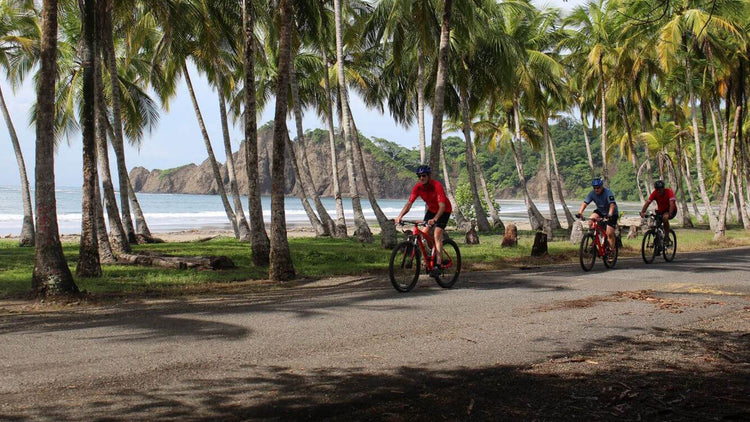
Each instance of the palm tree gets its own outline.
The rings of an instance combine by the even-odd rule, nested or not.
[[[248,195],[251,238],[251,253],[253,263],[257,266],[264,266],[269,264],[270,241],[266,233],[261,200],[258,163],[258,138],[257,134],[255,78],[254,61],[255,44],[254,30],[255,15],[252,0],[243,0],[243,62],[244,78],[243,82],[244,88],[244,143],[246,158],[246,173],[248,181]]]
[[[601,132],[602,174],[605,184],[609,183],[607,152],[607,108],[607,89],[612,65],[616,55],[615,51],[616,41],[619,31],[618,23],[614,18],[612,7],[617,6],[605,0],[595,0],[574,9],[565,22],[576,27],[567,32],[568,36],[561,42],[561,47],[568,48],[576,54],[581,54],[586,56],[589,77],[596,77],[599,82],[599,104],[601,115],[600,120]]]
[[[110,93],[112,113],[112,128],[115,136],[110,141],[115,152],[118,176],[120,200],[120,209],[122,213],[122,224],[129,242],[133,243],[137,242],[136,233],[133,224],[130,209],[130,193],[132,189],[125,160],[123,127],[122,106],[122,94],[116,59],[113,30],[113,10],[114,4],[113,0],[100,0],[100,7],[105,11],[101,15],[102,48],[104,63],[110,78]],[[139,225],[146,230],[141,234],[151,237],[143,218]],[[138,207],[136,214],[142,217],[142,213]],[[133,193],[134,205],[138,204]]]
[[[289,86],[292,8],[288,0],[280,0],[279,5],[280,22],[278,75],[274,124],[272,167],[271,228],[271,239],[269,274],[270,279],[276,281],[286,281],[294,278],[295,274],[287,238],[284,204],[284,153],[285,139],[288,135],[286,124],[288,93]]]
[[[12,66],[10,60],[12,55],[22,54],[29,56],[34,54],[33,50],[35,45],[34,34],[25,33],[35,28],[35,11],[13,1],[2,1],[0,5],[0,65],[6,70],[6,74],[10,75]],[[34,246],[34,239],[35,235],[33,213],[29,184],[24,160],[18,137],[5,101],[2,89],[0,89],[0,108],[3,114],[17,161],[19,170],[24,216],[19,242],[19,246],[26,247]]]
[[[81,12],[83,25],[82,29],[83,47],[82,53],[83,73],[83,100],[81,117],[83,130],[83,176],[82,223],[79,256],[76,272],[79,277],[98,277],[102,274],[98,250],[98,242],[96,230],[96,209],[99,199],[95,196],[97,179],[96,151],[95,90],[95,74],[97,70],[96,19],[96,13],[94,0],[84,0]]]
[[[358,187],[358,173],[355,168],[354,137],[349,119],[349,113],[344,109],[348,107],[348,95],[344,73],[343,34],[342,9],[341,0],[334,0],[334,5],[336,48],[337,65],[336,63],[338,87],[338,103],[339,119],[341,123],[340,127],[344,135],[344,141],[346,149],[346,155],[350,193],[354,213],[355,229],[355,235],[360,242],[371,243],[373,240],[372,234],[365,220],[361,205]]]
[[[431,168],[436,172],[439,167],[440,146],[442,139],[442,128],[445,98],[445,87],[448,77],[447,72],[448,68],[449,40],[450,30],[451,24],[452,0],[443,0],[443,4],[440,39],[438,53],[438,61],[434,95],[432,108],[433,120],[433,124],[431,138],[430,163]]]
[[[57,69],[56,63],[57,55],[57,0],[44,0],[42,7],[42,35],[40,47],[40,59],[39,82],[37,95],[36,146],[35,189],[36,213],[36,236],[35,255],[32,282],[32,290],[42,296],[77,293],[78,289],[65,259],[60,241],[57,220],[54,171],[54,152],[55,136],[54,132],[55,112],[54,98]]]

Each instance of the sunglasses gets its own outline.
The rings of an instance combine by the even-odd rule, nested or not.
[[[419,176],[417,177],[421,179],[422,178],[426,178],[430,175],[426,174],[420,174],[416,176]]]

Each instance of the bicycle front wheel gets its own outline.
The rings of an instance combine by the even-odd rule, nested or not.
[[[642,253],[642,257],[645,263],[649,264],[653,262],[656,254],[656,241],[655,232],[652,230],[648,230],[645,234],[642,243],[641,251]]]
[[[663,249],[663,257],[667,262],[671,262],[674,258],[677,248],[677,240],[675,232],[670,228],[669,232],[666,237],[666,243]]]
[[[458,280],[461,269],[461,258],[460,251],[456,243],[450,239],[446,239],[443,243],[443,248],[440,275],[436,279],[437,283],[444,288],[451,288]]]
[[[419,251],[412,242],[405,241],[398,244],[393,250],[390,258],[389,269],[389,274],[392,285],[398,292],[407,292],[413,289],[418,280],[420,272],[420,256]]]
[[[595,261],[597,253],[595,242],[594,235],[590,234],[585,234],[581,241],[579,253],[579,257],[581,266],[583,270],[588,272],[593,268]]]
[[[607,239],[605,239],[605,255],[603,258],[603,262],[606,267],[610,269],[614,267],[617,261],[619,249],[615,241],[615,246],[614,250],[612,250]]]

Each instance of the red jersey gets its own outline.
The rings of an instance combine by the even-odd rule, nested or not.
[[[656,201],[657,205],[657,212],[661,214],[669,212],[670,208],[670,201],[677,201],[674,193],[670,188],[666,188],[661,196],[658,192],[658,190],[654,190],[651,194],[648,199],[650,201]]]
[[[419,182],[413,187],[411,194],[409,198],[409,202],[414,202],[418,196],[425,201],[429,212],[436,213],[439,209],[439,203],[442,202],[445,204],[445,213],[451,213],[452,209],[450,202],[447,198],[443,187],[440,182],[432,179],[426,184]]]

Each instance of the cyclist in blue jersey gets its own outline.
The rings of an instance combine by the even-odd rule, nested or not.
[[[597,221],[605,217],[607,226],[606,231],[611,250],[615,250],[615,229],[619,215],[615,197],[611,190],[603,186],[603,182],[601,178],[596,178],[592,180],[593,190],[589,193],[581,206],[579,212],[575,217],[581,218],[584,211],[591,202],[595,202],[596,208],[590,218]]]

